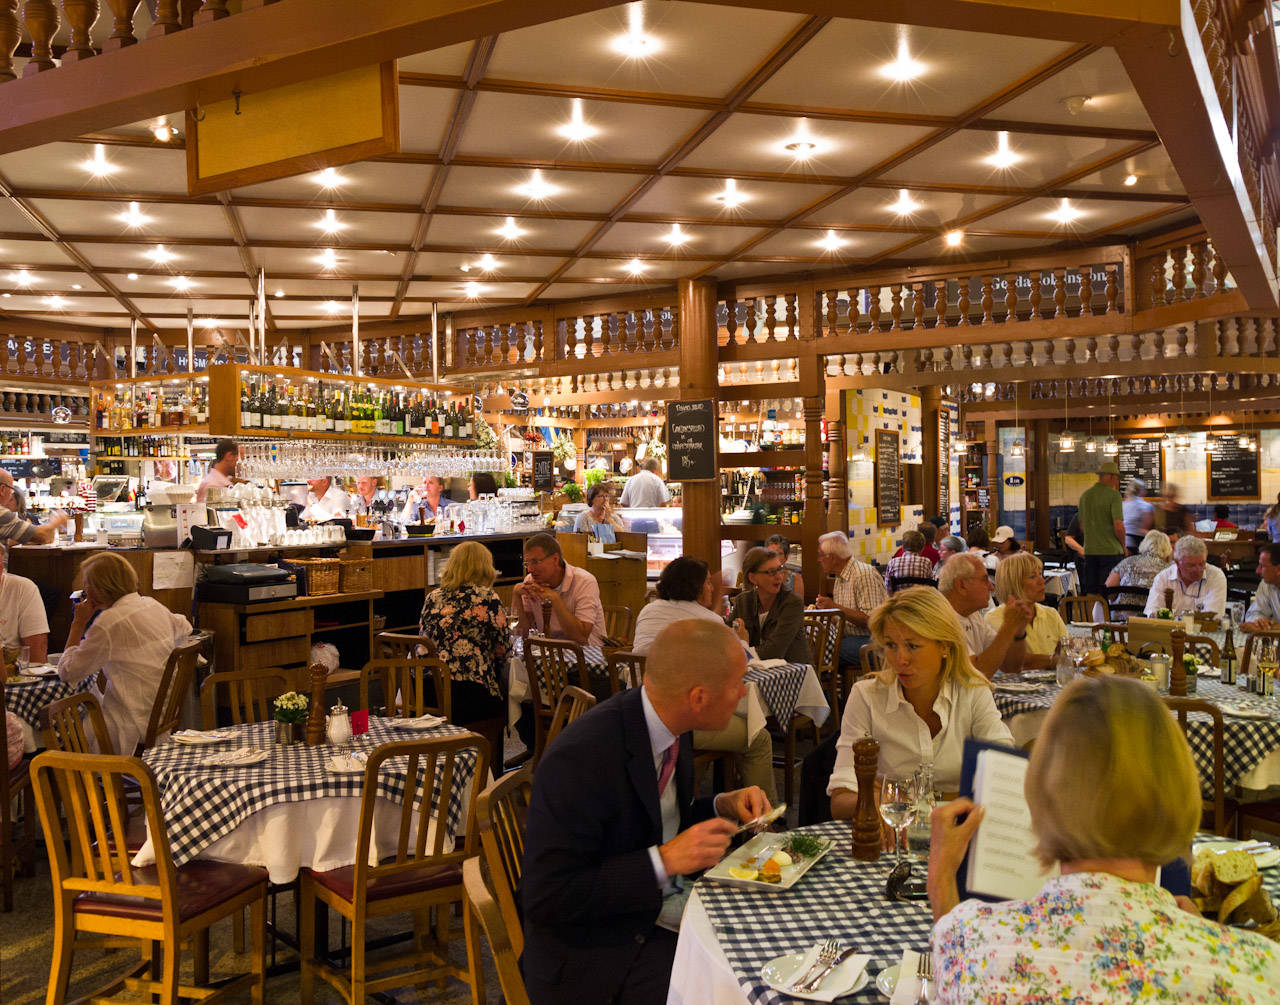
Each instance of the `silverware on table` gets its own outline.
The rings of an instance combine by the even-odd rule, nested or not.
[[[921,983],[917,1004],[929,1002],[929,983],[932,978],[932,966],[931,953],[927,951],[918,955],[917,968],[917,976]]]
[[[855,952],[855,947],[850,947],[840,952],[816,977],[798,989],[804,993],[811,993],[817,990],[825,979],[846,959]]]
[[[818,957],[801,979],[793,981],[790,990],[801,990],[813,975],[816,969],[821,966],[828,965],[839,956],[841,949],[840,943],[834,939],[829,939],[820,946]]]

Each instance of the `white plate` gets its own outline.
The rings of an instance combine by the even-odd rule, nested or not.
[[[327,771],[337,774],[363,775],[366,767],[366,759],[364,755],[358,754],[351,755],[332,755],[326,762]]]
[[[5,679],[5,688],[9,687],[31,685],[41,682],[45,678],[28,676],[15,675]]]
[[[252,765],[266,760],[270,753],[267,749],[245,747],[211,754],[204,758],[201,763],[205,766],[214,767],[238,767]]]
[[[1043,685],[1030,683],[1016,682],[997,682],[993,684],[994,690],[1008,693],[1021,694],[1037,693],[1043,690]]]
[[[176,743],[195,746],[216,744],[226,742],[232,739],[235,734],[229,730],[213,730],[209,731],[183,730],[171,733],[171,739]]]
[[[435,728],[448,722],[445,718],[438,716],[425,715],[415,718],[409,718],[405,719],[395,718],[387,720],[387,724],[392,728],[414,731],[423,731]]]
[[[38,678],[44,678],[56,676],[58,671],[56,665],[44,664],[30,665],[28,668],[19,672],[23,676]]]
[[[787,835],[770,832],[765,832],[754,837],[736,850],[732,851],[715,866],[704,874],[705,878],[724,885],[755,891],[774,893],[790,889],[818,861],[832,848],[834,842],[825,838],[826,847],[815,857],[792,863],[781,870],[781,881],[776,884],[736,878],[729,873],[730,868],[760,855],[770,845],[778,849],[787,841]]]
[[[1197,668],[1197,676],[1209,678],[1219,678],[1221,675],[1221,670],[1217,668],[1205,666]]]
[[[867,972],[867,957],[855,954],[834,969],[823,982],[820,994],[805,994],[789,990],[789,986],[798,968],[806,958],[807,952],[799,952],[780,956],[766,963],[761,971],[761,977],[771,988],[793,998],[824,1001],[854,993],[867,985],[869,978]]]
[[[1236,718],[1259,720],[1271,720],[1274,716],[1269,712],[1244,706],[1239,706],[1224,704],[1220,704],[1219,708],[1224,715]]]
[[[876,987],[886,999],[891,999],[897,984],[901,964],[893,964],[878,973],[876,977]]]
[[[1251,841],[1211,840],[1196,843],[1193,850],[1198,853],[1203,850],[1222,852],[1243,848],[1256,843]],[[1280,848],[1273,847],[1250,853],[1259,869],[1264,869],[1273,867],[1280,863]]]

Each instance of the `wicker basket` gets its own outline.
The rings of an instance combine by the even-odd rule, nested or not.
[[[340,561],[332,558],[317,558],[313,559],[297,558],[290,560],[289,564],[297,568],[299,573],[298,579],[300,595],[311,596],[327,595],[339,593]]]
[[[372,559],[340,560],[340,593],[360,593],[372,590]]]

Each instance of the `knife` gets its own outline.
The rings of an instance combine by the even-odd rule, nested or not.
[[[742,824],[735,832],[734,836],[750,829],[760,829],[774,822],[785,814],[787,807],[787,803],[781,803],[766,813]]]
[[[803,986],[799,990],[805,993],[811,993],[817,990],[826,978],[850,956],[855,953],[857,947],[849,947],[840,954],[833,963],[829,965],[813,979]]]

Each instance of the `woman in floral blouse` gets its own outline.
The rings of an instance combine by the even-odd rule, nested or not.
[[[427,595],[420,617],[420,632],[433,642],[451,677],[451,718],[455,724],[469,727],[487,738],[491,746],[491,764],[502,765],[503,731],[506,719],[504,697],[501,686],[501,671],[512,647],[504,607],[492,587],[497,575],[490,551],[477,541],[466,541],[452,549],[441,574],[440,587]]]
[[[974,900],[957,903],[956,871],[983,811],[961,798],[934,812],[928,889],[935,919],[933,939],[937,1002],[1275,1002],[1280,984],[1280,960],[1275,945],[1262,936],[1201,917],[1186,898],[1176,899],[1155,882],[1157,866],[1184,854],[1199,824],[1202,809],[1197,772],[1184,736],[1156,694],[1137,681],[1107,676],[1073,681],[1057,699],[1035,744],[1024,785],[1041,865],[1060,869],[1032,899],[991,904]]]

